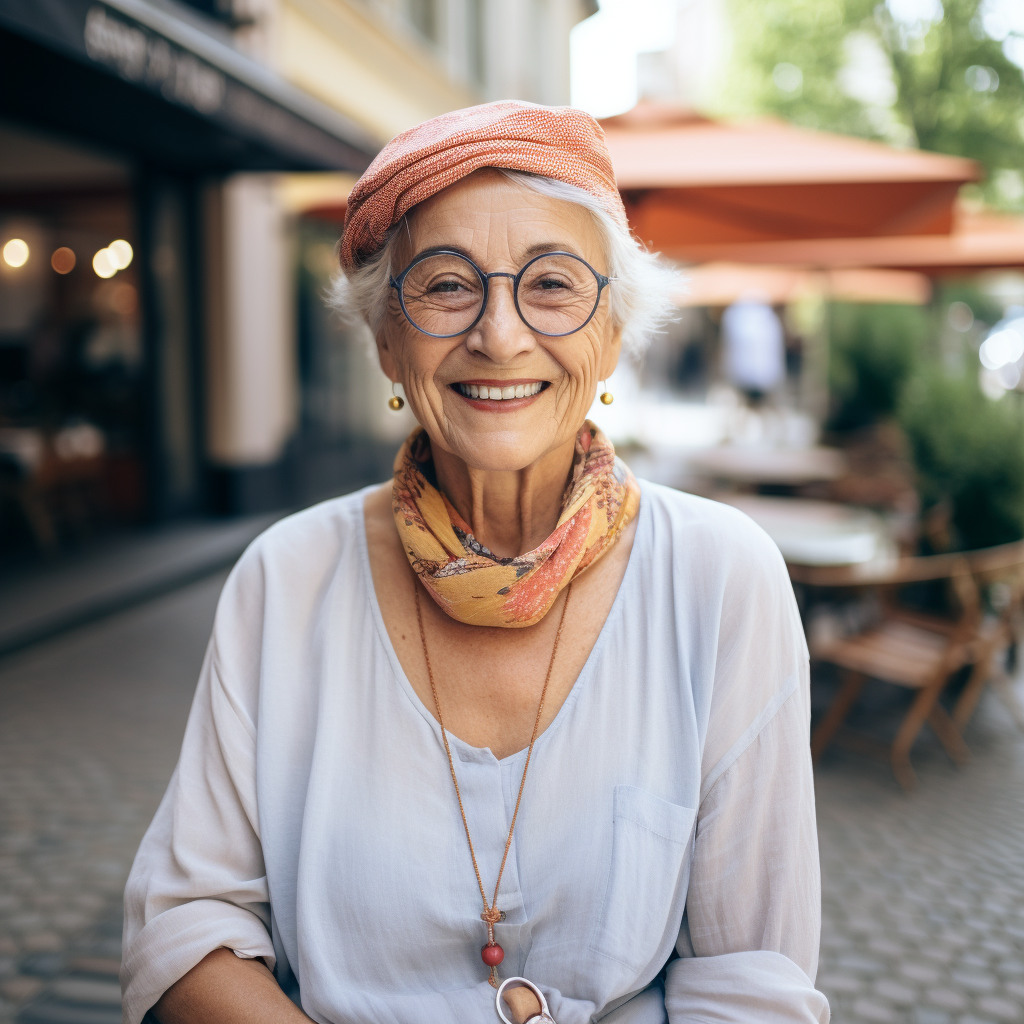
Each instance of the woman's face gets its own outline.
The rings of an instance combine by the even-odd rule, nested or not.
[[[511,278],[492,278],[485,314],[471,330],[452,338],[435,338],[418,330],[405,318],[392,288],[388,316],[376,339],[382,368],[391,380],[401,383],[414,415],[430,436],[432,442],[479,470],[519,470],[574,440],[593,401],[598,381],[611,375],[620,351],[620,331],[610,324],[607,295],[603,293],[595,315],[583,329],[559,338],[533,332],[516,313]],[[483,271],[515,274],[538,253],[557,251],[577,254],[601,274],[609,274],[601,239],[591,215],[583,208],[523,189],[496,172],[482,169],[413,208],[399,239],[394,276],[425,250],[452,249],[468,255]],[[500,400],[473,398],[471,389],[523,387],[524,397]],[[441,299],[459,286],[443,277],[425,284]],[[559,288],[558,280],[539,282],[546,295]]]

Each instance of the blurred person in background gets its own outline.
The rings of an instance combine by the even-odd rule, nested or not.
[[[786,375],[786,356],[784,332],[779,318],[771,307],[759,295],[749,295],[735,302],[724,311],[722,318],[722,334],[726,375],[730,383],[745,395],[751,405],[758,405],[782,385]]]
[[[600,127],[582,111],[503,101],[443,115],[398,136],[381,152],[350,194],[335,305],[371,325],[382,370],[403,391],[419,424],[397,455],[392,481],[311,508],[273,526],[248,549],[226,583],[175,776],[138,853],[125,895],[124,1021],[137,1024],[150,1009],[161,1023],[327,1021],[348,1024],[556,1020],[562,1024],[685,1021],[827,1022],[828,1004],[814,988],[819,943],[820,889],[811,765],[807,652],[788,576],[777,548],[737,510],[635,479],[586,412],[624,349],[635,355],[666,315],[676,278],[631,237]]]

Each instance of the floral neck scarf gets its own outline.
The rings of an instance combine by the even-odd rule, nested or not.
[[[411,566],[437,604],[449,615],[466,624],[516,628],[534,625],[547,613],[560,591],[607,552],[639,509],[639,486],[629,469],[616,457],[612,444],[595,425],[587,421],[577,437],[572,473],[555,530],[541,545],[529,552],[510,558],[498,558],[476,539],[467,524],[443,494],[430,481],[434,478],[429,439],[421,427],[413,431],[395,460],[392,503],[397,529]]]

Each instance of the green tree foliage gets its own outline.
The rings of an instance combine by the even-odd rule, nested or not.
[[[982,394],[973,375],[950,377],[934,368],[922,372],[908,384],[899,408],[899,418],[910,441],[919,478],[918,487],[926,506],[942,501],[948,502],[958,547],[965,550],[1018,540],[1024,535],[1024,413],[1018,395],[1011,393],[995,403]]]
[[[929,316],[922,308],[916,306],[839,304],[831,306],[829,321],[830,333],[829,371],[832,406],[830,427],[837,430],[855,429],[894,414],[900,402],[905,385],[914,369],[928,332]]]
[[[987,201],[1002,207],[1024,207],[1024,74],[1006,54],[1024,52],[1024,40],[999,28],[985,0],[934,0],[939,20],[910,23],[896,19],[887,3],[867,0],[730,0],[735,51],[726,103],[735,111],[771,113],[805,126],[860,135],[978,159],[987,168],[989,179],[981,190]]]

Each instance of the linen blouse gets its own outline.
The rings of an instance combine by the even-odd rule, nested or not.
[[[636,1024],[828,1022],[828,1004],[814,988],[820,928],[820,887],[811,763],[807,651],[788,575],[777,548],[753,522],[732,507],[643,482],[639,519],[625,575],[594,648],[556,718],[538,738],[497,906],[507,914],[494,933],[506,953],[500,976],[524,975],[543,989],[557,1024]],[[480,898],[438,724],[414,692],[389,641],[371,580],[361,491],[314,507],[277,523],[253,542],[224,585],[177,768],[137,856],[126,888],[123,975],[125,1024],[137,1024],[165,990],[218,946],[265,960],[285,990],[313,1020],[327,1024],[488,1024],[499,1021],[480,950],[486,939]],[[448,735],[485,885],[497,875],[526,752],[501,759]]]

